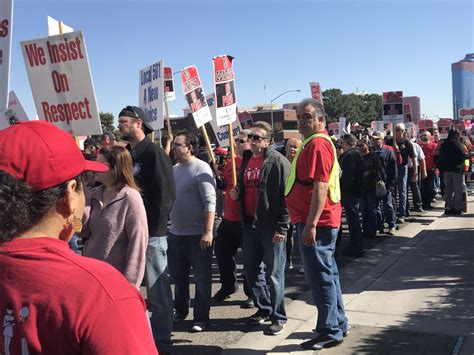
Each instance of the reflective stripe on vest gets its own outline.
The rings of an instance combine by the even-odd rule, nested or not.
[[[333,148],[334,160],[329,179],[329,198],[332,203],[337,203],[341,200],[340,184],[339,180],[340,176],[340,171],[336,150],[329,136],[321,133],[316,133],[305,139],[295,155],[291,164],[290,172],[286,182],[285,189],[285,196],[288,196],[292,189],[296,181],[296,171],[297,161],[300,154],[308,143],[312,141],[315,138],[321,138],[326,139],[330,143],[332,148]]]

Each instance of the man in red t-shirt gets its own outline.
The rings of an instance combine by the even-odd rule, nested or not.
[[[267,332],[273,336],[282,333],[287,320],[284,299],[284,270],[286,262],[286,245],[285,240],[289,225],[289,219],[284,196],[285,181],[289,172],[290,165],[287,159],[274,148],[272,127],[268,123],[259,121],[254,123],[250,137],[251,141],[251,151],[244,152],[239,174],[238,196],[241,208],[243,227],[243,243],[244,269],[247,282],[251,289],[254,303],[258,310],[248,321],[253,324],[261,324],[268,320],[272,322]],[[268,282],[261,282],[261,266],[263,260]]]
[[[306,278],[312,291],[314,302],[318,310],[318,317],[316,327],[317,337],[301,344],[305,350],[315,350],[339,345],[343,340],[343,336],[347,333],[348,323],[345,314],[335,256],[336,242],[341,219],[341,204],[330,201],[329,196],[329,185],[330,173],[337,157],[333,154],[335,150],[331,142],[323,137],[315,137],[307,141],[315,133],[328,135],[325,129],[325,113],[323,105],[314,99],[305,99],[299,103],[297,123],[299,131],[305,138],[300,155],[293,162],[296,166],[296,179],[292,188],[286,198],[292,224],[296,224],[296,235],[300,245],[300,251]]]
[[[225,185],[225,192],[224,215],[222,220],[217,230],[217,236],[215,242],[214,250],[219,268],[221,287],[213,297],[215,301],[220,302],[224,300],[237,291],[238,285],[235,273],[236,268],[235,257],[238,249],[242,243],[242,229],[240,208],[239,201],[231,199],[231,189],[234,189],[232,178],[232,165],[229,159],[225,165],[223,171],[223,178]],[[236,153],[235,162],[237,175],[238,174],[244,151],[251,149],[249,136],[252,132],[248,129],[240,131],[235,143],[236,147]],[[248,298],[246,302],[243,303],[242,307],[247,308],[252,308],[253,304],[250,291],[246,282],[244,280],[244,291]]]
[[[423,131],[420,135],[420,140],[419,144],[421,147],[425,156],[426,170],[427,174],[426,178],[421,181],[421,188],[422,208],[425,210],[431,210],[432,208],[431,203],[435,196],[436,196],[435,185],[436,170],[434,160],[434,154],[437,144],[432,141],[430,131]]]

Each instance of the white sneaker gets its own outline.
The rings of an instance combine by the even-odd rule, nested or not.
[[[387,234],[390,236],[394,236],[396,231],[396,229],[394,228],[390,228]]]
[[[206,323],[200,322],[196,322],[193,326],[191,330],[193,332],[201,332],[206,329],[207,326]]]
[[[300,275],[301,274],[304,274],[305,272],[303,267],[302,266],[299,270]]]

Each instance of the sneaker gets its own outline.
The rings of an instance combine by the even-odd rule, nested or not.
[[[185,320],[187,316],[188,315],[182,315],[176,312],[175,312],[173,316],[173,323],[179,323]]]
[[[445,209],[445,210],[444,214],[449,215],[453,215],[454,213],[454,209]]]
[[[285,323],[274,322],[269,326],[268,330],[268,334],[273,335],[278,335],[282,333],[285,326]]]
[[[336,340],[326,335],[318,335],[318,336],[301,344],[301,347],[306,350],[320,350],[324,348],[330,348],[339,345],[344,341],[342,340]]]
[[[249,297],[241,304],[240,308],[247,309],[249,309],[254,308],[254,304],[252,299],[253,298]]]
[[[249,317],[248,322],[251,324],[262,324],[270,319],[268,315],[262,315],[261,311],[259,309],[253,316]]]
[[[303,267],[300,267],[299,272],[300,274],[304,274],[305,272]]]
[[[219,302],[221,302],[228,298],[238,290],[234,289],[233,291],[228,290],[230,291],[223,290],[222,288],[220,289],[219,289],[213,297],[214,301]]]
[[[462,215],[463,213],[463,211],[459,209],[453,209],[451,214],[454,215]]]
[[[398,218],[397,219],[397,223],[401,224],[405,223],[405,222],[404,218],[400,217]]]
[[[424,212],[423,208],[422,208],[418,206],[419,207],[415,207],[411,208],[411,211],[416,212]]]
[[[286,264],[285,271],[292,270],[294,267],[292,262],[290,262]]]
[[[384,234],[385,233],[384,228],[379,228],[378,233],[380,234]]]
[[[390,236],[394,236],[396,231],[397,230],[393,227],[391,228],[390,228],[387,234]]]
[[[204,331],[207,327],[207,324],[203,322],[196,322],[191,329],[191,332],[200,332]]]

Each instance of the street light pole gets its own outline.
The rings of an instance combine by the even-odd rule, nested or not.
[[[281,93],[273,99],[270,101],[271,107],[271,125],[273,134],[274,136],[274,127],[273,110],[273,102],[282,96],[288,93],[293,92],[301,92],[301,90],[300,89],[297,89],[293,90],[288,90]]]

